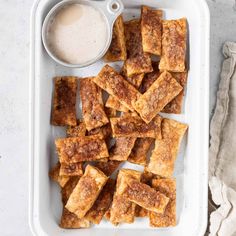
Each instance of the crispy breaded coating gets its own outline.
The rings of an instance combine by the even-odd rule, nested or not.
[[[116,140],[115,145],[110,149],[109,154],[109,160],[124,161],[126,161],[130,154],[135,142],[136,138],[128,137],[117,137]]]
[[[174,179],[154,179],[152,182],[152,186],[158,191],[166,195],[170,200],[163,214],[159,214],[154,212],[149,212],[149,214],[150,226],[155,227],[164,227],[175,226],[176,224],[176,180]]]
[[[55,166],[51,169],[49,173],[49,177],[56,182],[62,187],[64,187],[67,182],[68,182],[70,178],[67,176],[60,176],[59,174],[61,165],[59,164],[61,163],[57,163],[56,166]]]
[[[80,137],[66,138],[60,138],[55,141],[56,146],[58,155],[59,155],[59,159],[61,163],[69,163],[67,164],[88,161],[94,161],[98,160],[103,159],[109,156],[107,148],[106,143],[101,135],[95,135],[91,136]]]
[[[144,167],[147,163],[147,152],[148,152],[150,147],[154,140],[155,139],[149,138],[137,138],[137,139],[131,152],[128,158],[128,161],[135,164],[144,165]]]
[[[171,177],[173,174],[175,161],[178,153],[180,144],[183,137],[188,127],[188,125],[179,122],[174,120],[164,118],[162,124],[162,139],[160,140],[156,139],[155,144],[155,149],[154,149],[150,158],[150,161],[147,167],[147,170],[153,173],[163,177]]]
[[[127,77],[131,76],[135,74],[147,73],[152,71],[153,69],[152,70],[151,58],[149,54],[143,52],[142,41],[141,30],[140,19],[135,19],[124,23],[126,24],[125,25],[125,35],[126,41],[127,55],[127,59],[124,64],[126,71]]]
[[[182,107],[184,95],[184,90],[183,90],[172,100],[163,108],[162,112],[167,113],[181,114],[182,110]],[[185,87],[187,82],[187,72],[181,72],[177,73],[173,72],[171,74],[182,87]]]
[[[71,163],[69,164],[65,163],[61,163],[59,175],[62,176],[82,176],[83,174],[83,163],[81,162],[77,162],[79,163]]]
[[[77,215],[78,218],[83,218],[88,211],[92,206],[96,200],[106,182],[107,182],[108,178],[103,172],[96,168],[89,165],[85,168],[85,172],[83,176],[79,179],[79,181],[70,196],[65,207],[71,212]]]
[[[76,126],[77,123],[76,118],[76,102],[77,82],[77,78],[75,77],[69,76],[66,76],[62,77],[58,77],[54,78],[54,82],[55,86],[54,91],[53,106],[52,113],[52,117],[51,121],[52,125],[63,126],[69,125],[72,126]]]
[[[90,221],[84,218],[80,219],[73,213],[69,212],[64,206],[61,218],[60,225],[58,225],[62,228],[69,229],[89,228],[90,226]]]
[[[163,71],[163,70],[167,70],[173,72],[183,72],[186,70],[185,65],[186,52],[187,30],[187,22],[186,18],[180,18],[182,19],[174,20],[163,20],[163,24],[162,45],[162,55],[159,66],[159,69]]]
[[[133,105],[137,100],[140,95],[140,94],[137,89],[129,83],[117,72],[111,67],[109,65],[105,65],[101,71],[99,73],[93,80],[97,85],[103,89],[112,96],[116,98],[121,103],[126,106],[129,110],[133,111],[134,110]]]
[[[106,218],[108,218],[112,224],[117,225],[122,222],[127,223],[132,223],[134,222],[135,212],[135,204],[131,202],[125,197],[123,195],[123,190],[126,186],[127,179],[133,178],[134,179],[139,180],[141,176],[141,173],[137,171],[128,169],[121,169],[118,174],[116,188],[116,190],[113,197],[113,201],[109,210],[107,214],[106,213]]]
[[[89,210],[85,216],[85,220],[86,219],[95,224],[99,224],[101,221],[105,213],[108,209],[112,201],[113,196],[115,188],[115,180],[109,178],[106,184],[103,189],[99,195],[97,199],[90,210]]]
[[[125,37],[124,32],[124,26],[123,17],[120,15],[116,20],[113,27],[113,31],[111,44],[105,56],[104,55],[104,60],[107,62],[123,61],[126,60],[127,55],[126,52]]]
[[[89,131],[93,129],[98,128],[107,124],[109,121],[105,112],[102,97],[102,92],[101,88],[96,85],[93,81],[93,77],[82,79],[80,81],[80,94],[82,105],[82,109],[83,117],[86,127],[87,130]]]
[[[173,77],[170,73],[165,71],[158,78],[144,94],[139,97],[139,99],[135,102],[134,106],[135,110],[139,113],[142,119],[147,123],[149,123],[167,104],[182,91],[182,87]]]
[[[66,130],[67,136],[68,137],[72,137],[85,136],[86,132],[86,127],[84,122],[82,121],[77,120],[77,125],[75,126],[68,126]]]
[[[170,199],[163,194],[159,192],[147,185],[137,180],[132,179],[128,179],[130,180],[127,180],[127,186],[124,188],[123,193],[125,197],[132,202],[133,202],[142,207],[150,211],[153,211],[157,213],[163,213]]]
[[[158,115],[148,124],[146,124],[139,116],[135,116],[129,115],[124,117],[112,118],[110,119],[113,135],[115,137],[127,137],[146,138],[146,137],[153,138],[161,138],[161,125],[162,117]]]
[[[142,6],[141,13],[141,31],[142,37],[143,51],[149,53],[161,56],[161,52],[162,32],[162,17],[163,13],[162,10],[160,10],[152,9],[146,6]]]
[[[118,168],[121,163],[124,163],[121,161],[114,161],[110,160],[107,162],[99,162],[95,163],[95,166],[99,169],[105,174],[108,176],[112,175],[113,172]]]

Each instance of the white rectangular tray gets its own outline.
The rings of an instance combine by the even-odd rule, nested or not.
[[[29,219],[32,232],[39,236],[72,236],[76,235],[89,236],[113,236],[117,235],[128,236],[140,235],[151,236],[157,235],[166,236],[174,235],[185,236],[200,236],[204,234],[207,222],[207,195],[208,165],[208,141],[209,67],[209,13],[207,3],[203,0],[124,0],[125,10],[125,19],[129,19],[139,14],[141,4],[163,9],[165,13],[165,18],[172,19],[183,17],[187,17],[189,30],[189,73],[185,99],[184,113],[180,115],[171,115],[170,117],[189,124],[189,130],[182,149],[178,157],[175,170],[175,176],[177,180],[177,219],[178,223],[176,227],[160,229],[156,229],[148,227],[148,219],[136,219],[134,224],[123,224],[117,228],[104,220],[99,226],[94,226],[89,229],[67,230],[61,229],[58,225],[62,208],[60,197],[59,188],[49,180],[48,173],[49,169],[56,161],[54,142],[55,137],[64,135],[63,129],[50,126],[51,103],[53,87],[53,77],[57,75],[75,75],[80,77],[96,75],[103,65],[102,61],[83,69],[71,69],[60,66],[50,59],[43,47],[41,39],[41,28],[43,20],[49,10],[59,0],[37,0],[32,10],[31,23],[31,58],[30,91],[31,95],[30,130],[31,139],[30,148],[30,206]],[[126,164],[125,167],[137,168],[137,165]],[[119,66],[119,63],[114,65]]]

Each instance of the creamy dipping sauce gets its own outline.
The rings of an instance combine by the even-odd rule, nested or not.
[[[59,10],[59,11],[54,17],[49,24],[47,33],[47,37],[48,45],[55,56],[59,59],[65,62],[73,64],[81,64],[86,63],[95,58],[102,52],[106,44],[107,39],[108,35],[107,27],[105,18],[99,11],[94,8],[90,6],[78,4],[72,4]]]

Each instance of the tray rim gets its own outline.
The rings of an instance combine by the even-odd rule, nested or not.
[[[40,222],[35,220],[34,215],[35,196],[34,191],[35,170],[34,162],[34,158],[35,126],[35,96],[34,94],[35,88],[35,31],[36,13],[41,0],[35,0],[31,9],[30,20],[30,58],[29,81],[29,146],[28,152],[29,156],[29,183],[28,181],[29,189],[29,193],[28,197],[29,201],[28,206],[28,221],[30,229],[33,235],[37,236],[43,234],[48,235],[40,226]],[[207,119],[203,124],[204,136],[204,144],[203,151],[205,158],[203,158],[204,162],[201,164],[205,165],[204,172],[200,174],[206,176],[204,179],[204,187],[201,199],[203,203],[202,208],[203,213],[201,223],[198,228],[198,236],[204,235],[208,222],[207,218],[208,200],[208,156],[209,134],[209,101],[210,67],[210,12],[209,7],[206,0],[192,0],[199,3],[204,10],[205,22],[205,38],[204,42],[205,42],[204,48],[205,64],[201,66],[204,73],[204,77],[208,78],[204,85],[204,92],[205,96],[204,101],[206,101],[204,104],[204,112]]]

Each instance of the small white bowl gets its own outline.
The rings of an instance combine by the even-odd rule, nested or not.
[[[59,64],[60,64],[67,67],[76,68],[80,68],[88,66],[94,63],[103,57],[107,51],[110,45],[112,38],[112,31],[114,23],[117,17],[122,13],[124,8],[123,3],[119,0],[96,0],[98,1],[90,0],[63,0],[57,4],[50,10],[45,19],[43,23],[42,30],[42,38],[43,44],[47,52],[51,58]],[[63,8],[72,4],[78,4],[91,6],[98,10],[104,17],[106,21],[108,35],[107,40],[108,41],[104,42],[104,47],[102,51],[94,58],[93,59],[82,64],[72,64],[65,62],[56,56],[52,51],[48,43],[48,39],[47,34],[49,25],[54,16]]]

